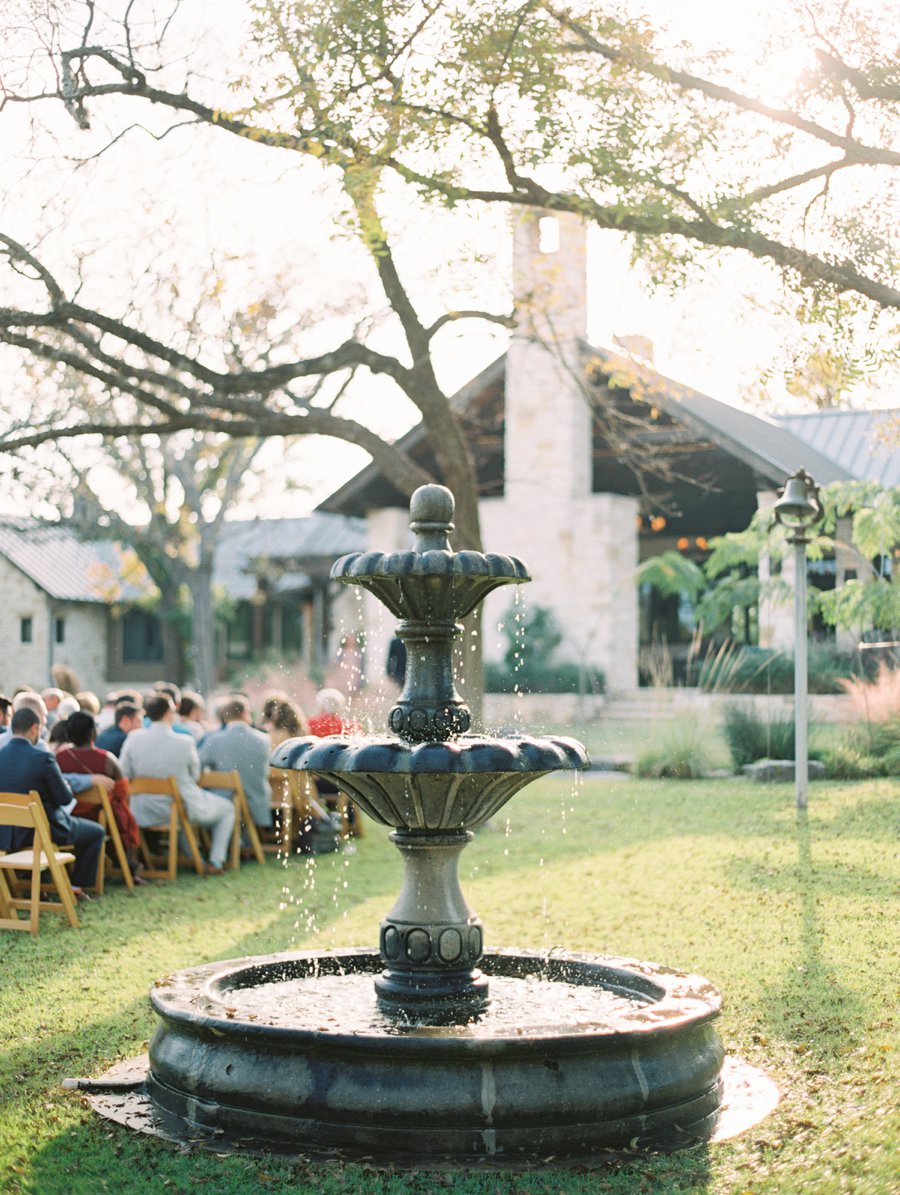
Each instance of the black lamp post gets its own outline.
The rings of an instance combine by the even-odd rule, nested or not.
[[[795,560],[795,630],[794,643],[795,687],[795,763],[796,805],[798,810],[807,808],[808,778],[808,674],[806,545],[809,541],[808,531],[822,519],[824,513],[815,482],[805,470],[800,469],[789,477],[774,507],[776,521],[787,529],[789,542],[794,546]]]

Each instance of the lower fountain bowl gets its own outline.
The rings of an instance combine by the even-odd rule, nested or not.
[[[383,964],[374,951],[295,953],[217,963],[180,972],[157,983],[150,996],[161,1021],[151,1043],[147,1090],[156,1108],[181,1120],[187,1129],[311,1150],[335,1150],[348,1157],[446,1159],[457,1162],[582,1158],[625,1147],[676,1148],[710,1136],[721,1100],[723,1051],[713,1025],[720,1008],[720,993],[703,979],[647,963],[577,954],[541,955],[509,950],[485,953],[481,967],[490,980],[492,1001],[487,1011],[466,1024],[440,1025],[413,1023],[379,1010],[371,983]]]

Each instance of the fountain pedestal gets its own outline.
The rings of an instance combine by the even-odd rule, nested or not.
[[[477,966],[483,954],[483,925],[468,907],[459,884],[458,865],[460,853],[474,835],[462,830],[441,834],[425,835],[410,831],[395,831],[389,836],[401,852],[405,866],[404,884],[396,902],[381,926],[380,951],[387,968],[374,982],[379,1001],[405,1012],[413,1007],[417,1016],[449,1014],[463,1020],[488,1001],[488,982]]]

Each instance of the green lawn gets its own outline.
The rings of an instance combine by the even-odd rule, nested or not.
[[[790,786],[762,788],[741,781],[669,782],[588,779],[576,789],[564,778],[549,778],[523,791],[496,819],[495,830],[481,830],[463,857],[463,889],[487,925],[489,943],[540,948],[557,946],[642,957],[700,972],[723,988],[726,1004],[720,1028],[727,1050],[767,1069],[783,1091],[782,1105],[768,1120],[734,1141],[666,1157],[646,1157],[589,1173],[476,1174],[383,1173],[364,1167],[188,1154],[99,1120],[73,1095],[60,1091],[61,1078],[94,1074],[144,1049],[153,1024],[145,993],[153,980],[171,970],[209,960],[292,948],[371,945],[399,886],[401,865],[383,830],[371,825],[356,854],[254,866],[214,881],[188,878],[130,896],[118,888],[85,910],[81,931],[64,929],[61,918],[47,917],[38,940],[0,931],[0,1191],[41,1195],[93,1195],[97,1192],[429,1192],[443,1186],[461,1192],[619,1192],[886,1193],[896,1191],[897,1091],[891,1084],[889,1048],[895,1043],[898,945],[896,897],[899,790],[895,781],[812,785],[808,821],[796,822]]]

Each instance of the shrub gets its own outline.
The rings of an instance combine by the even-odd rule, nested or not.
[[[677,721],[666,727],[655,744],[641,753],[635,764],[635,773],[642,777],[677,779],[696,779],[707,775],[711,768],[711,758],[706,744],[705,733],[696,721]]]
[[[789,652],[726,643],[697,662],[696,684],[706,691],[761,694],[791,694],[794,690],[794,656]],[[808,655],[808,691],[812,693],[839,693],[854,674],[854,659],[826,644],[811,644]]]
[[[826,774],[830,779],[845,780],[856,780],[867,779],[882,775],[884,771],[883,763],[873,755],[863,752],[853,738],[849,738],[824,750],[821,757],[826,769]]]
[[[890,777],[900,777],[900,746],[896,746],[885,755],[883,762],[884,774]]]
[[[601,694],[605,692],[605,676],[602,671],[592,668],[586,669],[582,681],[582,666],[573,662],[563,662],[547,665],[526,661],[512,672],[497,662],[486,662],[484,672],[486,693],[577,693],[581,682],[585,693]]]
[[[763,758],[776,759],[794,759],[794,746],[795,732],[793,717],[774,717],[767,721],[755,711],[733,704],[726,707],[724,719],[724,733],[735,768],[739,770],[744,766]]]
[[[900,716],[894,716],[886,721],[865,723],[855,728],[839,743],[823,753],[822,757],[830,777],[837,779],[864,779],[884,775],[891,776],[900,774]]]
[[[855,677],[841,681],[841,687],[850,697],[854,707],[870,724],[881,724],[893,721],[900,722],[900,669],[893,669],[881,661],[874,679]]]

